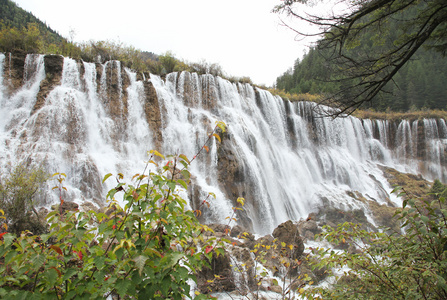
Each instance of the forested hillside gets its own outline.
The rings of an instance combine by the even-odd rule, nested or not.
[[[61,44],[65,39],[59,34],[33,15],[33,14],[24,10],[16,5],[13,1],[7,0],[0,0],[0,30],[3,30],[7,28],[14,28],[17,30],[28,27],[29,23],[35,23],[44,41],[49,44]]]
[[[447,62],[445,57],[440,53],[424,48],[417,51],[413,59],[406,63],[402,69],[394,76],[394,82],[386,86],[386,91],[362,108],[372,108],[379,111],[384,111],[388,109],[394,111],[402,111],[427,109],[447,109],[446,89],[447,85]],[[342,88],[334,75],[336,70],[339,66],[334,65],[327,59],[332,54],[313,47],[301,60],[297,59],[294,66],[277,79],[276,87],[290,93],[331,94]],[[403,33],[396,28],[392,20],[386,26],[387,32],[378,33],[371,30],[369,34],[362,35],[358,44],[345,46],[343,51],[345,51],[354,57],[366,56],[391,46],[387,43],[398,40]]]

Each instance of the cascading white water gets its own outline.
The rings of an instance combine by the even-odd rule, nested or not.
[[[2,92],[2,97],[0,101],[0,126],[2,142],[1,149],[3,150],[0,154],[0,158],[2,161],[2,167],[6,166],[8,162],[15,163],[19,158],[24,159],[29,153],[14,153],[17,148],[20,152],[21,137],[27,132],[23,130],[23,124],[28,120],[31,111],[35,102],[41,81],[45,78],[44,61],[43,55],[30,55],[26,57],[24,70],[23,86],[12,94],[7,95],[4,77],[2,75],[2,86],[0,89]],[[2,63],[2,71],[4,67],[4,63]]]
[[[348,196],[346,191],[358,191],[368,198],[386,204],[391,189],[378,165],[386,165],[405,172],[423,173],[426,178],[446,180],[445,151],[447,136],[445,120],[403,121],[396,126],[385,120],[362,120],[352,117],[334,120],[315,116],[314,104],[306,102],[291,103],[260,89],[244,84],[234,84],[221,78],[184,72],[168,74],[165,80],[156,75],[145,76],[139,81],[136,74],[115,61],[108,62],[100,66],[64,58],[61,82],[46,96],[44,105],[33,112],[35,102],[45,76],[44,57],[33,55],[27,56],[24,83],[20,89],[10,93],[4,70],[5,55],[0,54],[0,126],[0,144],[2,165],[31,157],[36,161],[43,160],[51,172],[63,172],[67,174],[68,198],[81,203],[87,200],[104,201],[105,190],[112,187],[101,185],[101,178],[107,173],[123,172],[128,177],[143,170],[147,151],[155,148],[153,120],[148,120],[147,111],[159,111],[161,143],[159,151],[165,154],[185,154],[191,159],[204,143],[218,120],[224,121],[229,128],[220,145],[214,139],[209,146],[209,153],[203,152],[190,167],[198,193],[184,195],[193,207],[211,191],[217,196],[204,214],[209,222],[227,223],[225,218],[232,215],[232,205],[237,197],[246,197],[245,214],[255,233],[268,233],[280,223],[290,219],[297,220],[326,205],[349,209],[357,208],[366,209],[364,204]],[[157,96],[159,107],[148,107],[147,85],[153,86]],[[222,170],[222,165],[232,170]],[[420,143],[422,132],[424,143]]]
[[[4,97],[4,86],[3,81],[4,75],[3,77],[4,69],[4,65],[5,55],[2,53],[0,53],[0,107],[4,106],[3,105]]]

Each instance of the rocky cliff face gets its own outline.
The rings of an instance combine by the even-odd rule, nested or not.
[[[437,178],[447,182],[445,154],[447,131],[445,120],[390,121],[384,120],[362,120],[351,117],[333,120],[316,115],[314,104],[304,102],[292,103],[273,96],[269,92],[244,84],[233,84],[221,78],[185,72],[168,74],[165,79],[149,74],[137,74],[121,66],[120,62],[112,61],[101,64],[87,63],[57,56],[26,55],[22,53],[0,54],[0,153],[2,169],[18,161],[43,162],[50,172],[63,172],[67,174],[67,199],[80,203],[91,199],[99,205],[104,203],[105,193],[111,186],[102,186],[101,179],[106,173],[123,173],[129,177],[142,171],[147,151],[153,149],[163,153],[182,153],[191,158],[206,141],[217,120],[223,121],[229,126],[220,143],[213,140],[209,145],[209,153],[202,153],[191,167],[193,181],[187,197],[192,208],[197,208],[210,191],[217,195],[202,216],[204,222],[220,222],[232,214],[236,199],[243,196],[247,203],[237,217],[241,226],[258,233],[270,233],[277,225],[290,219],[297,220],[328,206],[343,210],[360,209],[368,219],[372,212],[364,203],[349,196],[358,193],[368,201],[373,201],[380,205],[397,205],[400,201],[389,194],[391,189],[380,166],[387,166],[433,179]],[[50,196],[41,204],[51,204]]]

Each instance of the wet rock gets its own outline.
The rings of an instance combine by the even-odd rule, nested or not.
[[[318,225],[316,219],[316,215],[315,213],[311,213],[306,220],[301,220],[298,222],[298,226],[299,232],[300,232],[302,237],[307,240],[314,240],[315,235],[321,233],[322,231],[320,227]]]
[[[221,292],[225,291],[230,292],[236,290],[235,280],[233,274],[230,257],[228,253],[217,256],[214,252],[212,258],[209,268],[204,268],[197,272],[197,286],[198,290],[202,293],[207,294],[211,292]],[[215,275],[220,276],[216,279]]]
[[[255,239],[254,235],[251,233],[247,231],[243,227],[239,225],[235,225],[231,230],[230,235],[232,237],[246,240],[247,241],[254,241]]]
[[[373,225],[369,223],[363,210],[359,209],[349,210],[344,210],[331,207],[327,207],[329,208],[324,208],[320,209],[316,216],[320,220],[321,224],[329,225],[332,227],[336,226],[337,224],[341,224],[346,222],[350,222],[354,223],[361,224],[363,229],[376,229]]]
[[[104,70],[105,74],[101,74],[101,78],[105,76],[105,81],[101,81],[99,94],[107,112],[114,122],[114,126],[111,129],[112,133],[111,135],[116,147],[119,148],[119,141],[125,140],[125,136],[127,127],[128,113],[128,98],[127,89],[130,84],[130,79],[122,66],[116,61],[108,61],[105,65]]]
[[[261,283],[260,290],[265,291],[276,292],[274,293],[282,294],[283,290],[282,287],[277,284],[277,280],[276,282],[275,279],[271,278],[264,278]]]
[[[293,245],[293,253],[292,258],[295,259],[299,258],[302,254],[304,250],[304,244],[299,232],[298,226],[289,220],[281,224],[274,230],[272,234],[274,238],[278,239],[278,241],[283,242],[287,245]]]
[[[103,209],[95,205],[91,202],[87,201],[84,201],[80,206],[80,210],[86,212],[93,211],[98,212],[103,210]]]
[[[27,53],[21,50],[17,50],[13,52],[6,54],[4,70],[4,74],[7,76],[8,80],[5,82],[7,86],[7,92],[10,96],[17,91],[23,84],[24,74],[25,68],[25,62]]]
[[[221,188],[229,198],[233,200],[233,207],[240,207],[240,204],[236,202],[239,197],[245,198],[245,202],[250,204],[250,210],[255,213],[259,210],[257,202],[252,200],[256,198],[249,192],[256,189],[249,186],[250,183],[245,178],[243,162],[237,159],[236,151],[231,139],[231,135],[225,135],[218,149],[218,180]],[[253,222],[248,215],[246,209],[236,211],[236,216],[238,223],[249,231],[253,231]],[[259,216],[263,217],[260,213]]]
[[[153,140],[155,145],[155,149],[162,149],[162,129],[161,131],[162,125],[160,107],[157,94],[155,88],[150,80],[145,80],[147,81],[143,81],[144,90],[146,97],[145,96],[144,108],[146,119],[153,134]],[[150,78],[148,73],[146,77]]]
[[[208,232],[205,234],[209,236],[212,235],[216,236],[218,233],[227,235],[229,232],[231,228],[229,225],[223,224],[211,223],[213,224],[207,224],[208,227],[214,231],[214,235],[212,232]]]
[[[61,204],[63,205],[52,205],[51,208],[53,210],[61,210],[62,213],[64,213],[68,211],[76,211],[79,209],[79,205],[77,203],[70,201],[65,201]]]
[[[36,101],[32,110],[30,114],[34,114],[38,110],[44,106],[45,100],[48,95],[55,87],[61,83],[62,73],[63,71],[64,57],[57,55],[46,55],[44,58],[45,72],[46,76],[44,80],[40,84],[39,92],[38,92]]]

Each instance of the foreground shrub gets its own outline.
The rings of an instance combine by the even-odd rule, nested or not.
[[[191,161],[184,155],[165,157],[156,151],[151,151],[151,156],[143,172],[134,176],[130,183],[123,182],[124,175],[120,174],[115,176],[118,185],[106,194],[110,203],[108,212],[72,212],[54,211],[47,215],[49,233],[34,237],[28,230],[18,236],[8,233],[0,233],[0,291],[0,298],[17,299],[99,299],[111,296],[146,299],[181,299],[188,298],[203,299],[208,297],[197,292],[192,294],[190,290],[191,283],[196,281],[195,273],[205,266],[209,266],[209,261],[213,253],[220,254],[225,252],[215,238],[204,239],[202,233],[210,229],[200,224],[195,216],[199,211],[194,212],[186,208],[186,202],[179,194],[186,190],[190,175],[187,169]],[[65,174],[57,172],[59,185],[58,190],[63,204],[63,183]],[[218,122],[208,141],[213,137],[220,139],[215,129],[225,130],[223,123]],[[115,199],[117,195],[122,195],[120,203]],[[106,174],[104,181],[114,176]],[[195,157],[207,146],[204,145]],[[156,161],[164,163],[160,166]]]
[[[37,298],[78,299],[104,298],[109,295],[115,295],[145,299],[182,299],[190,294],[190,280],[195,281],[194,272],[206,265],[215,247],[213,239],[203,240],[201,233],[206,228],[199,224],[193,212],[185,209],[186,202],[179,195],[179,190],[186,189],[189,178],[189,173],[186,168],[178,170],[179,162],[185,167],[190,163],[184,154],[173,157],[168,157],[169,161],[156,172],[149,172],[135,175],[133,184],[124,183],[122,174],[116,175],[117,185],[107,195],[110,202],[109,212],[70,212],[63,214],[58,211],[51,212],[47,217],[50,233],[39,236],[32,236],[26,232],[17,237],[12,234],[3,234],[0,244],[0,254],[1,260],[0,271],[3,275],[0,279],[0,297],[31,299]],[[122,194],[123,208],[119,205],[115,198],[118,194]],[[146,168],[155,163],[152,156]],[[104,180],[112,176],[108,173]]]
[[[361,229],[359,225],[348,223],[341,224],[336,228],[326,227],[326,231],[320,237],[333,244],[347,243],[352,251],[335,251],[331,249],[317,248],[312,251],[319,256],[320,261],[314,265],[317,267],[326,266],[333,268],[334,283],[326,287],[312,288],[306,289],[302,288],[298,291],[309,299],[447,299],[447,211],[445,207],[445,199],[441,197],[431,202],[421,199],[407,199],[403,201],[403,209],[397,211],[394,217],[399,219],[402,223],[402,232],[393,232],[388,228],[384,228],[382,232],[369,232]]]

